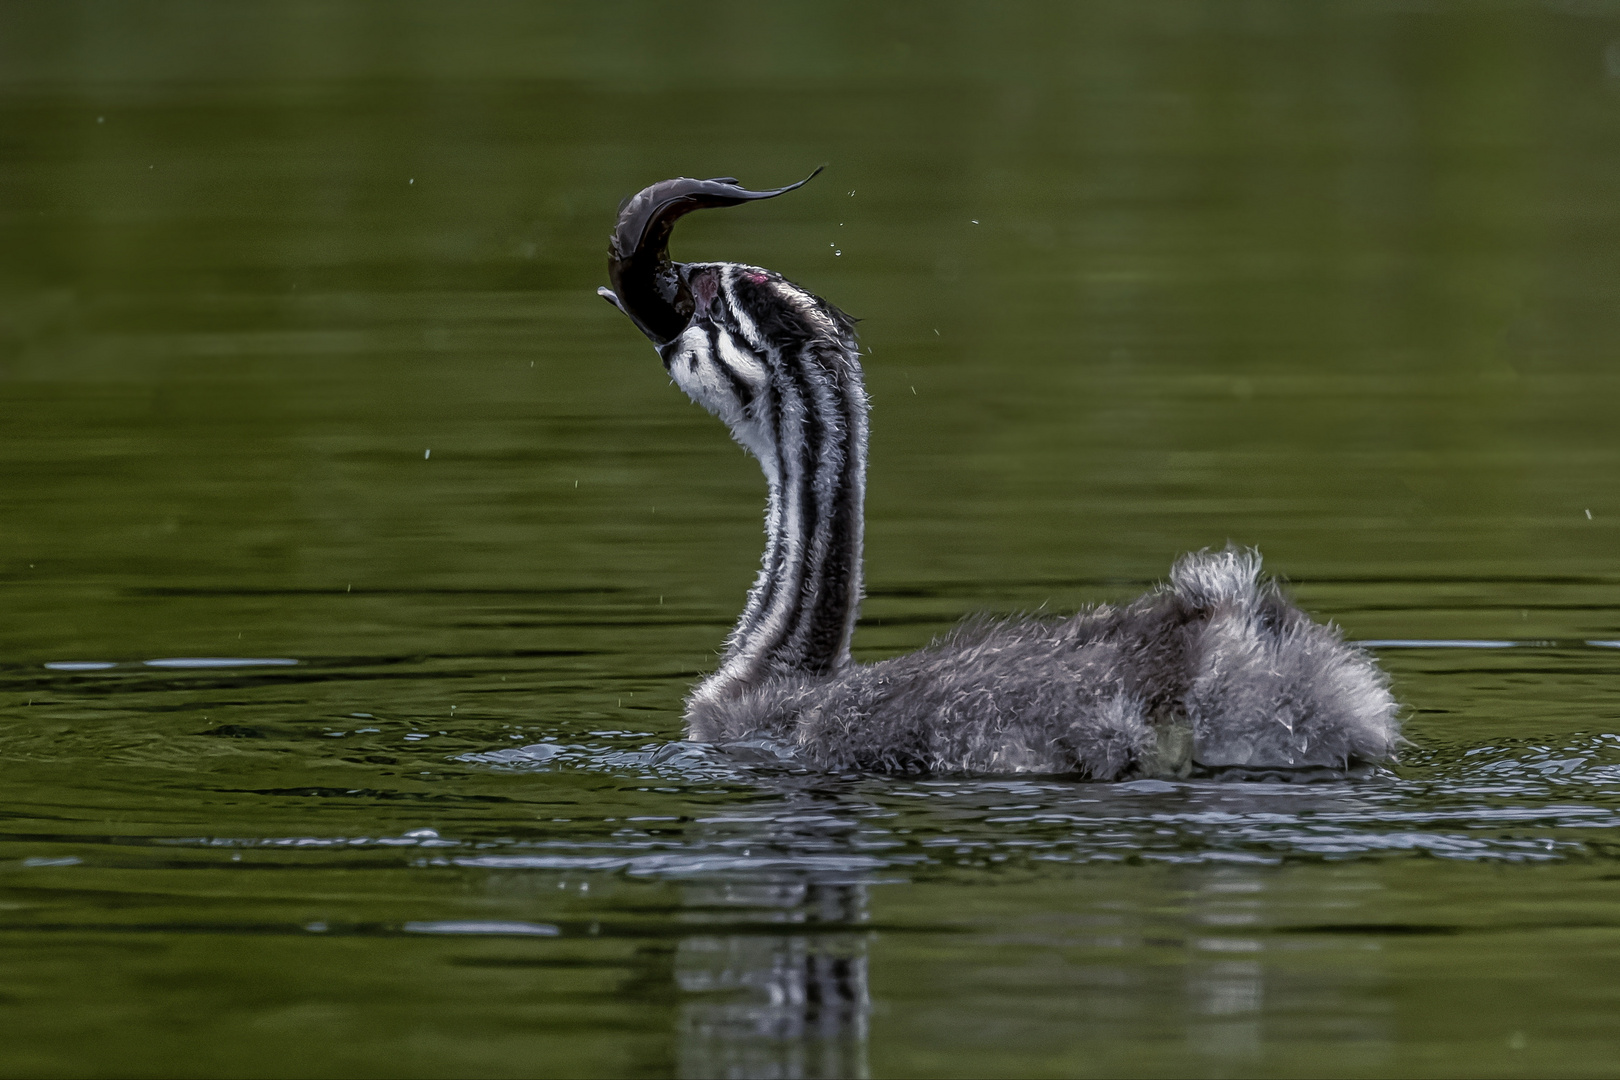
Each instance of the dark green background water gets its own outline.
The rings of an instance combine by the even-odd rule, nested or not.
[[[1620,241],[1620,3],[721,4],[13,3],[0,7],[0,1064],[4,1075],[1416,1075],[1620,1074],[1620,649]],[[719,426],[668,385],[649,346],[593,293],[619,198],[677,173],[779,185],[826,161],[826,174],[792,198],[683,223],[676,257],[738,259],[774,267],[861,317],[874,410],[864,659],[919,646],[969,610],[1075,606],[1140,590],[1185,549],[1256,543],[1309,609],[1382,646],[1414,745],[1387,777],[1321,786],[810,777],[676,747],[683,691],[710,664],[757,562],[763,482]],[[148,666],[163,658],[288,659],[285,665]]]

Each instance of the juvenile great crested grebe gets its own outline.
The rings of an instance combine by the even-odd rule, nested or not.
[[[862,594],[862,544],[868,408],[852,319],[768,269],[733,263],[673,263],[666,250],[674,222],[689,211],[774,197],[805,184],[752,192],[733,179],[676,179],[654,184],[623,203],[610,246],[611,289],[599,290],[654,343],[669,375],[693,400],[726,422],[736,440],[761,463],[768,485],[763,564],[717,670],[698,684],[686,702],[689,737],[719,744],[765,737],[787,746],[806,766],[838,771],[1079,774],[1097,781],[1227,770],[1240,773],[1345,771],[1392,759],[1398,738],[1398,709],[1381,669],[1333,627],[1315,623],[1260,575],[1259,554],[1233,549],[1184,555],[1171,568],[1169,581],[1126,606],[1101,605],[1064,618],[974,619],[917,653],[865,665],[852,661],[850,643]]]

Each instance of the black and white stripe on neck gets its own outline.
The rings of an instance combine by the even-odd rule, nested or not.
[[[767,479],[766,546],[760,570],[718,670],[694,691],[693,701],[726,699],[771,676],[792,672],[827,674],[850,663],[849,646],[861,596],[861,563],[868,408],[850,320],[773,274],[750,267],[721,264],[714,303],[674,345],[670,371],[694,397],[725,418],[740,442],[759,458]],[[746,403],[734,390],[721,402],[694,394],[735,378],[750,387]],[[681,363],[693,365],[684,380]]]

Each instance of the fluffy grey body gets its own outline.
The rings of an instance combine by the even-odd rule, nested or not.
[[[1168,583],[1126,606],[1100,606],[1064,618],[973,619],[922,651],[871,664],[849,664],[830,674],[786,673],[724,695],[693,694],[687,715],[692,738],[725,744],[765,736],[793,748],[804,763],[832,771],[1074,774],[1099,780],[1223,771],[1316,773],[1344,772],[1393,757],[1397,710],[1381,670],[1360,650],[1343,642],[1335,628],[1313,622],[1269,583],[1258,581],[1260,559],[1256,553],[1228,550],[1187,555],[1175,564]]]
[[[1231,548],[1185,555],[1173,565],[1168,582],[1127,606],[1097,606],[1066,618],[974,619],[918,653],[862,666],[849,651],[860,603],[868,405],[852,320],[824,301],[764,268],[727,263],[671,264],[665,246],[675,218],[692,209],[770,197],[788,189],[752,193],[731,182],[680,179],[652,186],[624,204],[609,267],[618,293],[601,290],[653,340],[674,383],[727,424],[736,440],[759,461],[766,480],[766,545],[760,570],[717,669],[692,691],[685,714],[691,739],[719,743],[772,739],[809,767],[837,771],[1080,775],[1097,781],[1218,770],[1339,774],[1392,759],[1399,739],[1398,709],[1381,669],[1331,625],[1315,623],[1260,574],[1259,554]]]

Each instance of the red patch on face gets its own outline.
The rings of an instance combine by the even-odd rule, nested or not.
[[[747,279],[755,284],[765,284],[768,280],[768,275],[762,272],[756,271],[751,271],[746,274]]]
[[[711,270],[705,270],[692,275],[690,286],[696,302],[697,311],[706,311],[712,304],[717,294],[719,282],[717,273]]]

